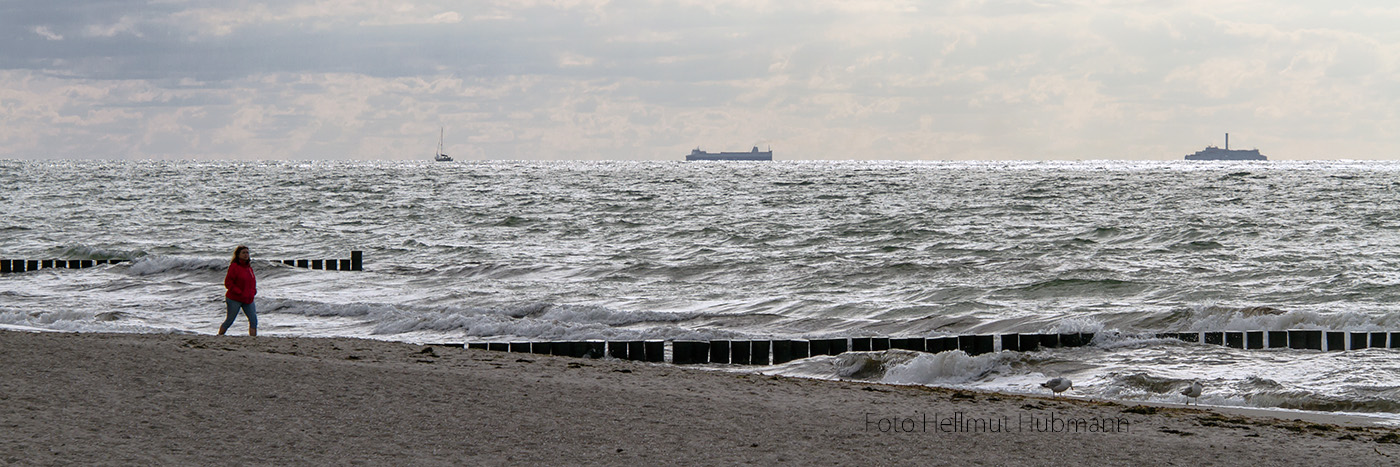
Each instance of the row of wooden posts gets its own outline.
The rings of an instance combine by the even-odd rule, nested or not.
[[[789,340],[633,341],[511,342],[487,342],[460,344],[437,344],[444,346],[522,353],[557,355],[584,358],[600,358],[605,355],[621,359],[682,364],[702,364],[707,363],[753,365],[780,364],[812,356],[837,355],[850,351],[879,351],[898,349],[935,353],[959,349],[971,355],[996,352],[996,335],[968,335],[929,338],[898,338],[876,337]],[[1001,350],[1036,350],[1042,348],[1086,346],[1093,338],[1093,333],[1067,333],[1063,334],[1009,334],[1001,336]]]
[[[280,262],[286,265],[317,270],[362,271],[362,260],[363,256],[361,251],[351,251],[351,258],[347,259],[307,260],[308,259],[292,260],[281,260],[272,262]]]
[[[487,342],[434,345],[495,351],[566,356],[580,358],[601,358],[605,355],[620,359],[681,364],[704,364],[775,365],[813,356],[836,355],[849,351],[881,351],[896,349],[935,353],[957,350],[973,355],[1002,351],[1033,351],[1048,348],[1088,346],[1093,340],[1095,333],[1038,334],[967,335],[926,338],[901,338],[871,337],[797,340],[625,341]],[[1311,330],[1289,330],[1285,331],[1242,331],[1163,333],[1148,337],[1177,339],[1186,342],[1212,344],[1244,349],[1286,348],[1335,351],[1374,348],[1400,348],[1400,332],[1354,332]]]
[[[132,261],[127,259],[108,259],[94,260],[90,259],[74,260],[53,259],[38,260],[0,259],[0,273],[16,273],[34,271],[42,269],[80,269],[94,267],[98,265],[123,263]],[[347,259],[318,259],[274,260],[270,262],[284,264],[289,266],[319,270],[362,271],[363,256],[362,251],[351,251],[351,257]]]
[[[54,268],[67,269],[83,269],[105,264],[116,264],[130,261],[125,259],[81,260],[64,260],[60,259],[38,260],[22,260],[0,259],[0,273],[14,273]]]
[[[1322,350],[1331,351],[1358,350],[1368,348],[1400,348],[1400,332],[1385,332],[1302,330],[1288,330],[1286,331],[1244,331],[1165,333],[1156,335],[1162,338],[1174,338],[1187,342],[1197,342],[1246,349],[1285,348],[1305,350]]]

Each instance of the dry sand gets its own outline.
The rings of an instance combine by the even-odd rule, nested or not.
[[[0,332],[0,464],[410,464],[696,464],[700,463],[1041,465],[1144,463],[1154,465],[1376,465],[1400,463],[1400,433],[1353,419],[1334,418],[1356,426],[1240,415],[1198,409],[1130,407],[1119,404],[914,387],[764,376],[645,363],[514,354],[350,339]],[[1109,432],[1070,432],[1064,420],[1112,420]],[[1002,426],[1002,432],[951,432],[939,421],[957,416],[965,428]],[[1061,420],[1060,432],[1036,430],[1034,423]]]

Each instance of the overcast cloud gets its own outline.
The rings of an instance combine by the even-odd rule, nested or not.
[[[613,1],[591,0],[413,1],[364,0],[252,1],[236,0],[0,0],[0,157],[35,159],[430,159],[441,127],[446,127],[448,152],[459,159],[680,159],[694,146],[713,151],[771,147],[777,159],[1177,159],[1231,135],[1232,148],[1258,148],[1272,159],[1400,159],[1400,7],[1391,2],[1050,1],[954,2],[794,0]]]

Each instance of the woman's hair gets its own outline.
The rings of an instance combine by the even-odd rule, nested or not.
[[[237,263],[239,259],[239,252],[247,250],[249,248],[243,245],[239,245],[234,249],[232,258],[230,263]]]

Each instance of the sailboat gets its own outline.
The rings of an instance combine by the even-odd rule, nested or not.
[[[445,134],[445,127],[440,129],[440,138],[438,147],[437,152],[435,157],[435,161],[444,162],[450,162],[454,160],[448,155],[443,153],[443,137]]]

